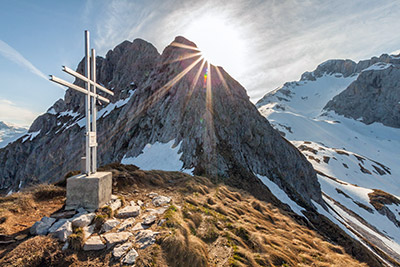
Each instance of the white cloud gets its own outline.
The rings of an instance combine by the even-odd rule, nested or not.
[[[5,42],[1,40],[0,41],[0,54],[17,64],[27,69],[34,74],[38,76],[47,80],[48,80],[47,76],[44,74],[38,69],[29,61],[25,58],[16,50]]]
[[[178,35],[182,35],[192,22],[204,16],[219,16],[236,29],[246,45],[245,60],[238,63],[233,72],[231,66],[222,66],[247,89],[251,98],[254,102],[267,92],[288,81],[297,80],[303,72],[312,70],[323,61],[334,58],[349,58],[355,61],[372,57],[398,48],[400,43],[395,33],[400,26],[400,2],[387,0],[377,1],[358,0],[354,1],[343,0],[325,1],[309,0],[305,1],[289,0],[276,1],[246,0],[214,1],[177,0],[155,1],[134,1],[121,0],[108,2],[103,6],[98,19],[95,44],[103,53],[123,41],[140,37],[152,43],[161,51]]]
[[[28,109],[24,107],[16,105],[15,103],[6,99],[0,99],[0,121],[10,122],[14,124],[22,126],[26,126],[30,125],[33,121],[39,114]]]

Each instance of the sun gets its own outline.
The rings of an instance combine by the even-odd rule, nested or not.
[[[245,48],[243,41],[238,30],[225,19],[213,16],[204,16],[195,20],[189,24],[184,35],[186,37],[197,45],[205,60],[214,65],[223,67],[235,72],[234,70],[242,65],[242,57],[244,56]]]

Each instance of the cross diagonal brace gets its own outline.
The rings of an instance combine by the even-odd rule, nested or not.
[[[93,86],[94,86],[99,89],[113,96],[114,94],[113,92],[108,89],[107,89],[100,85],[77,72],[65,66],[63,66],[63,71],[77,78],[89,83]]]
[[[91,93],[93,92],[87,92],[89,91],[76,85],[65,81],[52,75],[50,75],[50,80],[61,85],[68,87],[83,93],[85,94],[89,94],[91,96],[104,102],[109,103],[110,101],[110,100],[97,94]]]

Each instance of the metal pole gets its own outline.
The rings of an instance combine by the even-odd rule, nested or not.
[[[96,173],[97,169],[97,132],[96,125],[97,113],[96,100],[93,96],[92,99],[91,105],[92,111],[92,132],[94,132],[95,139],[96,143],[95,146],[91,147],[92,162],[91,171],[92,173]],[[96,82],[96,58],[95,49],[91,49],[91,79],[95,84]],[[92,85],[91,87],[94,94],[96,94],[96,87]]]
[[[85,89],[88,90],[88,94],[86,96],[85,100],[86,128],[86,175],[90,175],[90,161],[91,159],[89,143],[90,123],[90,101],[91,97],[89,91],[90,93],[89,83],[85,81]],[[85,75],[89,80],[90,78],[90,65],[89,44],[89,31],[86,30],[85,33]]]

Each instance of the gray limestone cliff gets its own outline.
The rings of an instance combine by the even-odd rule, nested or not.
[[[221,68],[209,65],[193,50],[174,45],[178,43],[196,48],[194,44],[182,37],[178,38],[159,55],[152,45],[144,41],[124,42],[108,53],[105,58],[98,58],[97,80],[116,92],[111,104],[103,108],[99,106],[98,129],[98,160],[100,165],[121,161],[124,156],[130,157],[139,155],[147,144],[158,142],[164,143],[174,140],[175,144],[180,145],[181,159],[186,169],[194,168],[194,173],[222,179],[233,185],[240,186],[245,189],[264,186],[255,174],[266,176],[277,184],[295,200],[307,207],[313,207],[311,199],[323,205],[320,187],[313,167],[298,150],[276,132],[250,101],[244,88]],[[59,100],[43,115],[37,118],[32,125],[28,135],[0,150],[0,185],[3,191],[34,183],[57,181],[69,171],[79,168],[79,161],[84,152],[83,97],[70,89],[66,91],[65,100]],[[82,61],[77,70],[82,72]],[[202,77],[208,72],[207,82]]]
[[[326,104],[325,109],[334,111],[338,114],[355,119],[358,119],[367,124],[379,122],[387,126],[400,128],[400,64],[381,64],[381,69],[377,68],[367,69],[361,72],[357,79],[352,83],[343,91]]]

